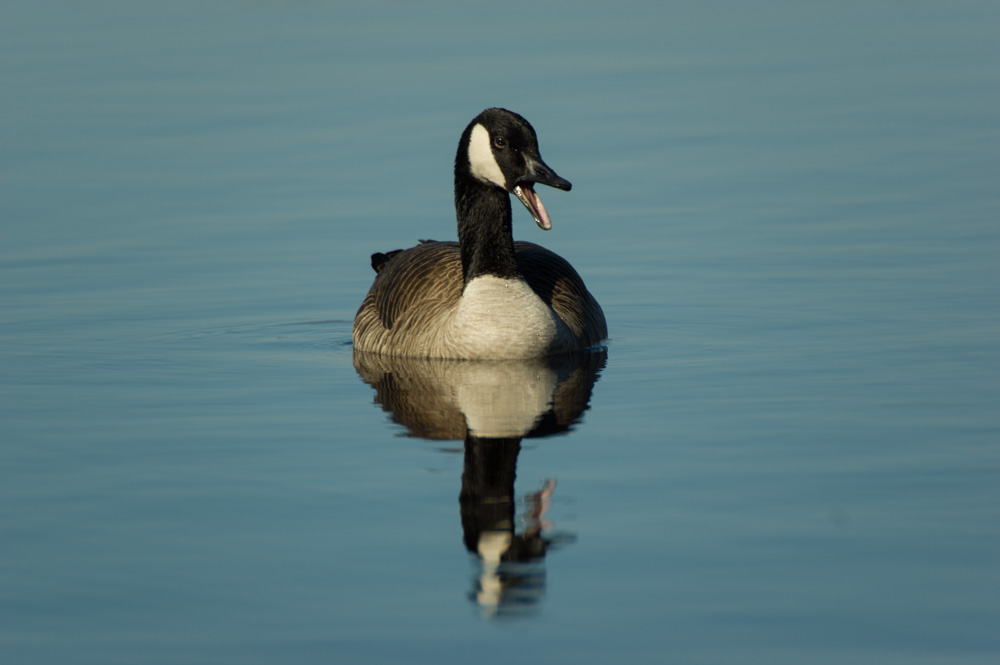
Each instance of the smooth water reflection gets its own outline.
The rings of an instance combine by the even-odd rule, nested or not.
[[[464,464],[459,498],[463,539],[466,549],[479,560],[479,570],[469,595],[487,618],[529,615],[545,594],[545,557],[552,547],[574,541],[573,533],[552,533],[546,515],[557,481],[548,478],[540,489],[525,496],[520,514],[515,494],[516,468],[523,438],[545,438],[567,432],[576,425],[589,405],[593,387],[608,357],[604,348],[597,351],[555,357],[520,360],[484,361],[395,358],[354,352],[354,364],[359,376],[376,390],[376,401],[412,436],[435,440],[464,440]]]
[[[994,664],[1000,653],[1000,536],[996,526],[1000,494],[1000,224],[1000,133],[1000,2],[745,3],[434,3],[225,0],[209,3],[67,2],[0,2],[0,429],[0,661],[14,663],[494,663],[527,653],[542,663]],[[470,445],[470,483],[481,465],[518,466],[515,491],[506,477],[472,485],[462,506],[465,445],[424,442],[467,438],[466,407],[482,397],[418,388],[436,406],[394,410],[388,424],[352,364],[351,319],[371,282],[370,253],[455,233],[451,170],[459,131],[477,111],[504,105],[528,116],[574,191],[548,200],[556,228],[545,236],[522,216],[515,237],[539,241],[572,261],[605,309],[614,340],[584,425],[565,436]],[[481,430],[557,431],[560,390],[534,386],[506,396],[518,409],[472,417]],[[546,556],[529,564],[484,564],[479,551],[513,553],[519,536]],[[543,615],[517,623],[469,620],[480,607],[503,613]],[[547,519],[580,536],[563,550]],[[506,571],[532,578],[502,596]],[[480,498],[493,494],[505,497],[490,514]],[[511,31],[497,18],[532,16]]]

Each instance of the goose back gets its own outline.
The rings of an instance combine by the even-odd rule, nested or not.
[[[533,243],[519,241],[514,243],[518,271],[530,290],[529,295],[550,311],[553,321],[551,339],[529,340],[535,345],[496,344],[489,348],[470,348],[460,339],[463,326],[461,306],[464,286],[461,252],[458,242],[427,242],[398,253],[379,254],[373,261],[377,275],[355,318],[353,336],[356,350],[390,355],[420,357],[529,357],[582,349],[598,344],[608,335],[603,313],[577,273],[567,261],[553,252]]]

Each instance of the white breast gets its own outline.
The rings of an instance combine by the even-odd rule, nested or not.
[[[467,284],[446,336],[448,346],[458,352],[457,357],[476,358],[522,358],[542,356],[571,349],[573,338],[569,329],[535,293],[523,279],[506,279],[485,275],[475,278]]]

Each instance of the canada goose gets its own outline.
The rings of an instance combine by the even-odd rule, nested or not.
[[[510,192],[519,198],[543,231],[551,228],[550,216],[532,186],[537,183],[568,191],[572,184],[559,176],[541,160],[534,128],[522,117],[506,109],[493,108],[483,111],[464,130],[456,153],[454,182],[459,242],[423,241],[413,248],[372,255],[372,265],[377,275],[353,322],[354,349],[393,356],[492,359],[537,357],[584,349],[605,340],[608,330],[603,312],[571,265],[557,254],[532,243],[513,241]]]

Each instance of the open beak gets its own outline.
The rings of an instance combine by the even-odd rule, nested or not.
[[[526,174],[515,185],[513,192],[529,211],[540,228],[544,230],[551,230],[551,221],[545,208],[540,198],[533,188],[533,183],[543,184],[566,191],[571,190],[571,183],[560,177],[539,158],[526,157],[527,163]]]

